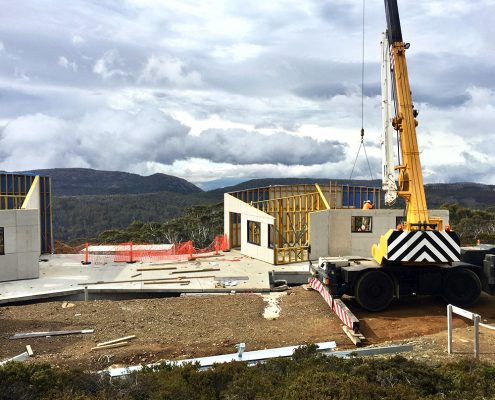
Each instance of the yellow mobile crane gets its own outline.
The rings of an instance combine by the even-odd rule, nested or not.
[[[447,226],[443,226],[442,220],[429,215],[426,202],[416,131],[418,114],[413,105],[407,70],[405,54],[410,45],[402,40],[397,0],[384,0],[387,20],[387,31],[382,41],[382,87],[384,126],[384,167],[383,187],[385,191],[385,202],[390,205],[398,196],[404,199],[406,206],[406,219],[402,226],[390,230],[381,237],[379,244],[372,247],[373,260],[328,258],[319,261],[319,266],[309,265],[313,276],[309,282],[312,287],[319,291],[346,325],[356,331],[360,323],[339,299],[343,295],[354,296],[362,307],[371,311],[385,310],[394,298],[412,295],[441,295],[447,302],[460,306],[469,306],[478,300],[482,289],[491,294],[495,288],[495,262],[483,260],[486,254],[495,254],[495,247],[490,246],[472,249],[461,249],[458,235]],[[395,169],[399,171],[397,188],[392,160],[392,130],[397,131],[401,158]],[[392,119],[391,96],[395,102],[395,115]]]
[[[391,102],[389,98],[390,87],[392,87],[396,106],[396,116],[390,120],[384,120],[384,136],[390,136],[388,128],[391,124],[397,132],[402,156],[402,163],[394,168],[399,171],[397,195],[405,200],[406,208],[406,217],[402,229],[396,230],[389,230],[381,239],[379,245],[372,246],[372,254],[375,260],[381,264],[388,261],[427,262],[452,262],[459,261],[460,250],[458,237],[448,226],[444,228],[441,219],[429,217],[424,189],[422,172],[416,133],[417,122],[416,118],[418,114],[413,105],[407,70],[405,51],[409,48],[409,44],[403,42],[397,5],[397,0],[385,0],[385,4],[388,29],[382,41],[382,98],[387,107],[391,108]],[[384,52],[391,52],[389,56]],[[389,116],[390,112],[383,115]]]

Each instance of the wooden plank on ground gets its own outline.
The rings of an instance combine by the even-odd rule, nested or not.
[[[171,274],[175,274],[192,273],[211,272],[216,271],[220,271],[220,268],[207,268],[203,269],[192,270],[180,271],[175,271],[171,272]]]
[[[147,268],[139,268],[135,270],[139,271],[143,271],[141,272],[150,271],[154,271],[171,270],[175,270],[178,268],[176,267],[151,267]]]
[[[225,255],[218,253],[220,254],[207,254],[203,255],[200,253],[198,254],[193,254],[193,259],[200,258],[211,258],[218,257],[222,257]]]
[[[216,276],[211,275],[207,276],[177,276],[162,278],[153,278],[133,280],[111,281],[99,281],[83,283],[78,283],[78,285],[83,286],[99,285],[106,284],[129,283],[149,282],[152,281],[168,281],[172,280],[191,279],[196,279],[213,278]],[[189,271],[184,271],[185,273]]]
[[[188,260],[172,260],[169,262],[165,262],[155,263],[153,262],[149,264],[152,266],[160,266],[173,265],[186,263],[190,263],[190,261]]]
[[[178,280],[174,281],[152,281],[144,282],[145,285],[158,284],[174,284],[187,285],[191,282],[190,281],[184,280]]]
[[[121,342],[107,345],[103,346],[92,347],[91,349],[92,351],[97,350],[109,349],[114,348],[121,347],[129,345],[129,342],[123,341],[125,342]]]
[[[123,337],[103,342],[97,344],[97,347],[110,345],[111,344],[117,343],[134,339],[136,338],[136,335],[131,335],[129,336]]]
[[[183,279],[183,277],[167,277],[165,278],[151,278],[145,279],[131,280],[111,281],[100,281],[85,283],[79,283],[78,285],[86,286],[95,285],[107,284],[124,283],[136,283],[149,281],[162,280],[172,280]]]

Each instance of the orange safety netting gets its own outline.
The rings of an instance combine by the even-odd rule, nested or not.
[[[91,248],[87,245],[82,252],[85,258],[83,262],[97,264],[102,264],[112,262],[149,262],[167,260],[186,260],[218,254],[219,251],[229,250],[228,239],[226,235],[217,235],[212,243],[205,248],[194,248],[192,241],[174,243],[168,248],[163,248],[163,245],[143,244],[138,244],[131,242],[108,246],[101,246],[98,248]]]

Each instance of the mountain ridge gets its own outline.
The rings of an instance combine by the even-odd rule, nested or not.
[[[26,173],[32,173],[42,175],[49,175],[52,179],[52,194],[59,196],[100,195],[117,195],[130,194],[153,193],[165,191],[184,194],[197,193],[203,192],[203,190],[185,179],[160,173],[156,173],[148,176],[144,176],[137,174],[119,171],[109,171],[86,168],[55,168],[51,169],[38,169],[21,172]]]

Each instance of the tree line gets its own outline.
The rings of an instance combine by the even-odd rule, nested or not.
[[[473,209],[461,206],[457,204],[444,204],[442,208],[449,210],[449,218],[450,224],[459,237],[462,245],[475,245],[478,239],[482,243],[488,243],[495,244],[495,206],[489,207],[485,209]]]
[[[120,243],[132,241],[138,243],[170,243],[183,242],[191,240],[196,248],[202,248],[208,246],[214,239],[215,235],[222,234],[224,229],[223,222],[223,202],[215,205],[200,205],[186,208],[183,214],[178,217],[174,218],[162,223],[158,222],[148,222],[134,221],[127,227],[123,229],[113,229],[103,231],[97,238],[97,243]]]

